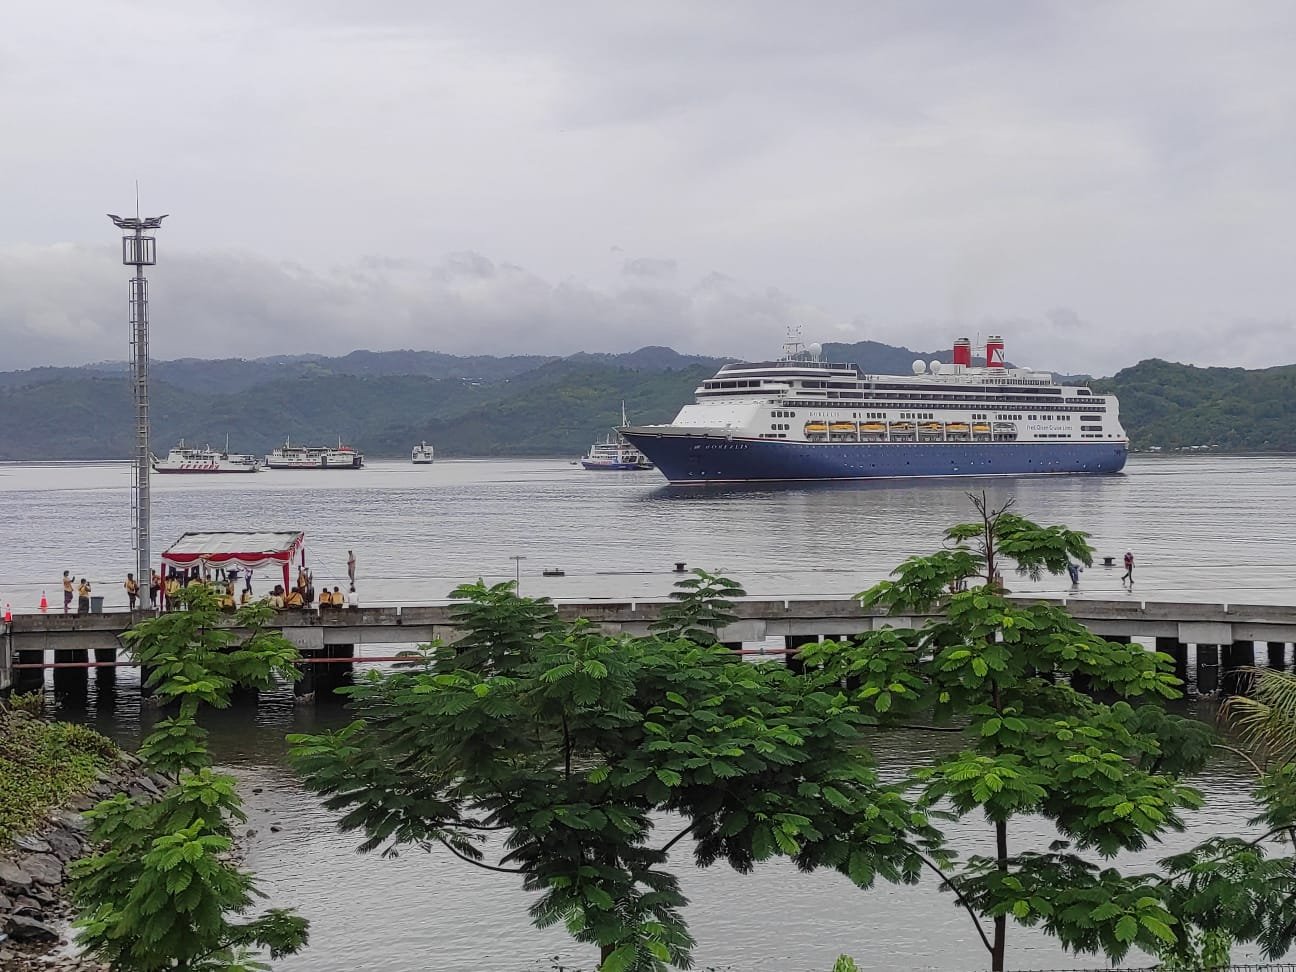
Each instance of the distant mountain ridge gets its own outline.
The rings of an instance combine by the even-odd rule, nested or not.
[[[622,354],[455,356],[432,351],[354,351],[342,356],[307,355],[252,359],[154,361],[151,366],[154,451],[162,454],[182,438],[190,445],[223,444],[228,433],[233,448],[260,454],[285,441],[329,443],[341,437],[371,456],[407,456],[413,443],[426,439],[443,456],[576,456],[620,420],[622,401],[633,422],[668,422],[726,359],[684,354],[652,345]],[[1123,421],[1136,448],[1214,445],[1231,450],[1296,451],[1296,365],[1261,370],[1199,368],[1150,359],[1093,384],[1120,397]],[[126,363],[106,362],[77,368],[43,368],[0,373],[0,460],[121,458],[130,454],[131,403]],[[908,373],[914,359],[950,361],[951,350],[921,352],[871,341],[823,346],[826,359],[858,364],[868,374]]]

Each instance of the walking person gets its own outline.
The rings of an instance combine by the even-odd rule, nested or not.
[[[63,594],[63,613],[68,614],[73,600],[74,590],[73,580],[68,570],[64,570],[62,578]]]
[[[1073,591],[1078,590],[1081,567],[1073,561],[1068,560],[1067,569],[1071,582],[1071,588]]]
[[[1121,578],[1123,587],[1128,583],[1128,586],[1132,591],[1133,583],[1134,557],[1131,551],[1127,551],[1124,556],[1124,561],[1125,572]]]
[[[162,581],[160,574],[155,570],[150,570],[149,589],[150,610],[156,610],[158,605],[158,597],[161,589]]]
[[[127,593],[129,610],[135,613],[140,588],[132,573],[128,573],[123,586]]]
[[[352,550],[348,550],[347,569],[350,587],[354,588],[355,584],[356,564],[357,563],[355,555]]]
[[[90,611],[90,604],[91,586],[87,579],[83,577],[77,589],[78,601],[78,614],[88,614]]]

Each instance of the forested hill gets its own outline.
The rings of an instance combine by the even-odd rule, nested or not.
[[[1228,451],[1296,452],[1296,364],[1257,370],[1234,368],[1201,368],[1152,358],[1092,384],[1095,390],[1118,395],[1122,420],[1135,448],[1159,447],[1169,449],[1206,446]]]
[[[340,357],[303,356],[244,360],[155,362],[152,371],[153,443],[160,454],[183,438],[190,445],[223,445],[228,434],[233,449],[261,454],[284,441],[326,443],[342,438],[372,457],[408,455],[413,443],[427,439],[442,456],[577,456],[619,420],[622,401],[633,423],[668,422],[722,360],[682,355],[667,348],[651,347],[620,355],[460,357],[424,351],[356,352]],[[1232,451],[1296,451],[1296,365],[1256,371],[1194,367],[1150,359],[1093,385],[1120,397],[1122,418],[1136,448],[1212,446]],[[125,365],[112,363],[82,368],[48,368],[0,374],[0,460],[121,458],[130,455],[131,404]],[[949,359],[949,352],[919,352],[873,342],[824,346],[826,358],[857,363],[870,373],[907,373],[913,359]]]

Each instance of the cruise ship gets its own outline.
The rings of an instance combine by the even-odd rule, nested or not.
[[[727,364],[697,389],[695,402],[684,406],[670,425],[626,426],[617,430],[655,464],[671,483],[683,484],[773,481],[1116,473],[1124,467],[1128,446],[1115,397],[1096,394],[1088,387],[1058,384],[1050,373],[1006,366],[1003,338],[991,335],[985,343],[985,365],[973,366],[971,340],[962,337],[954,343],[952,363],[915,361],[910,375],[870,375],[853,365],[822,362],[820,346],[790,339],[778,361]]]

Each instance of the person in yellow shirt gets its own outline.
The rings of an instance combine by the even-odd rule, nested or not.
[[[140,589],[139,583],[135,579],[132,573],[128,573],[125,581],[123,585],[128,597],[129,611],[135,612]]]
[[[290,590],[284,600],[284,608],[295,608],[299,609],[303,607],[304,603],[303,595],[299,589],[295,588]]]
[[[91,586],[86,578],[82,577],[77,589],[78,599],[78,614],[85,614],[90,612],[90,604]]]
[[[64,598],[63,613],[68,614],[72,603],[74,594],[74,583],[69,571],[65,570],[63,573],[62,582]]]
[[[319,599],[319,604],[320,608],[331,607],[333,603],[331,592],[326,587],[320,592]]]
[[[233,583],[227,581],[225,585],[221,601],[222,608],[226,610],[234,610],[236,605],[234,589]]]
[[[240,596],[239,602],[241,606],[249,603],[252,599],[251,590],[244,588]]]
[[[174,600],[175,596],[180,590],[180,581],[173,572],[167,579],[165,584],[166,606],[169,609],[174,610],[175,606]]]

